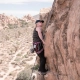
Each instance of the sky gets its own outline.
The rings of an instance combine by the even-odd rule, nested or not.
[[[24,15],[31,14],[33,16],[37,14],[39,14],[40,10],[40,9],[45,8],[51,7],[54,0],[0,0],[0,14],[5,13],[7,15],[12,15],[20,18],[24,16]]]

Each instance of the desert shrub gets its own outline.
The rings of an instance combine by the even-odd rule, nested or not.
[[[21,25],[20,27],[27,27],[28,23],[24,20],[19,19],[19,21]]]
[[[17,28],[19,26],[16,24],[8,24],[9,29]]]
[[[31,74],[31,68],[28,68],[31,66],[27,66],[25,69],[18,74],[16,80],[30,80]]]
[[[28,58],[27,57],[26,61],[30,61],[34,58],[32,57]]]
[[[32,66],[32,70],[38,70],[39,66],[38,64],[33,67]]]
[[[29,80],[28,76],[26,71],[22,71],[19,75],[16,80]]]

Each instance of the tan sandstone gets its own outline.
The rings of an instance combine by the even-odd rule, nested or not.
[[[80,80],[80,0],[54,0],[54,1],[51,11],[48,13],[51,15],[48,15],[47,22],[45,23],[48,23],[46,27],[45,25],[46,30],[46,34],[45,32],[46,37],[45,42],[46,42],[45,47],[45,55],[47,59],[50,72],[50,73],[47,74],[48,77],[45,80]],[[53,73],[56,74],[57,74],[57,79],[55,79],[54,75],[52,78]],[[46,19],[44,17],[48,14],[46,13],[47,14],[40,18],[43,19],[46,21]]]

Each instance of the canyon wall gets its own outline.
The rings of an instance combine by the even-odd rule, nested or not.
[[[46,30],[44,31],[46,31],[45,36],[46,34],[45,43],[46,41],[45,48],[45,56],[47,59],[49,71],[45,76],[45,80],[80,80],[80,0],[54,0],[54,1],[51,11],[48,13],[46,13],[46,15],[49,14],[48,15],[47,20],[44,21],[47,21],[45,26]],[[45,15],[44,16],[40,18],[43,19],[44,19]]]

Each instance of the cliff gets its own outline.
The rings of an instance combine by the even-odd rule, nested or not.
[[[46,27],[46,31],[45,36],[46,34],[45,43],[46,41],[45,48],[45,56],[47,59],[49,71],[46,75],[45,78],[45,80],[80,80],[80,0],[54,0],[54,1],[51,11],[49,13],[47,20],[47,26],[44,27]],[[40,18],[44,19],[45,15],[42,17]]]

